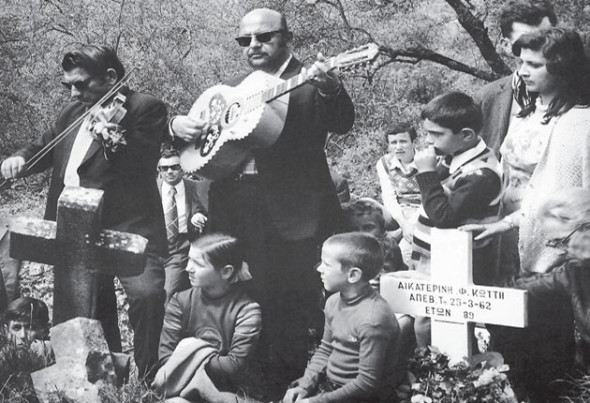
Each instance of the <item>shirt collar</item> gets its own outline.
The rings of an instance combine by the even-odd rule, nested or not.
[[[399,159],[399,158],[392,154],[391,155],[390,164],[390,168],[396,169],[397,170],[403,173],[410,173],[415,170],[417,170],[417,169],[413,161],[409,164],[408,163],[407,167],[403,165]]]
[[[452,174],[458,170],[462,166],[469,161],[473,159],[486,150],[486,145],[484,141],[479,137],[479,141],[476,146],[465,151],[459,154],[454,156],[451,161],[449,168],[449,172]]]
[[[177,195],[183,192],[184,192],[184,182],[182,179],[180,182],[173,186],[170,185],[166,182],[162,180],[162,195],[168,195],[169,192],[172,187],[176,187]]]

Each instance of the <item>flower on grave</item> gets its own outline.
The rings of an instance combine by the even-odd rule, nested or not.
[[[504,364],[502,356],[497,353],[487,353],[474,356],[470,359],[452,360],[447,356],[434,347],[417,350],[414,357],[410,361],[410,370],[412,374],[412,395],[411,402],[446,403],[518,403],[505,373],[509,367]]]
[[[425,396],[421,394],[416,395],[412,396],[411,401],[411,403],[432,403],[432,399],[429,397]]]

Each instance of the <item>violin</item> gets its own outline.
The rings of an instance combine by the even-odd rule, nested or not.
[[[33,167],[58,144],[69,135],[89,116],[94,116],[91,120],[91,132],[103,146],[103,150],[107,160],[113,153],[118,151],[127,144],[124,136],[126,131],[119,129],[114,129],[109,123],[118,125],[127,112],[124,106],[127,97],[119,92],[122,88],[129,80],[137,68],[133,68],[106,93],[97,102],[33,156],[26,163],[25,168],[19,176],[23,176]],[[15,178],[10,178],[0,182],[0,191],[10,188]],[[113,97],[112,101],[105,105],[105,103]]]
[[[119,92],[114,97],[106,106],[100,107],[92,117],[89,123],[88,128],[91,134],[101,143],[105,157],[108,160],[115,153],[123,149],[128,144],[125,138],[126,130],[119,126],[127,112],[125,106],[126,100],[126,96]]]

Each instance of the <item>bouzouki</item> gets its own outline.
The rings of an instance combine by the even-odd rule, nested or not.
[[[288,93],[296,88],[305,84],[309,79],[306,74],[302,73],[287,80],[281,79],[260,71],[255,71],[250,74],[237,86],[217,85],[206,90],[195,102],[188,114],[189,118],[204,120],[208,122],[205,132],[200,138],[200,142],[192,142],[180,150],[180,163],[185,172],[212,180],[222,179],[233,175],[252,154],[252,150],[269,147],[275,143],[283,129],[289,101]],[[379,53],[377,44],[368,44],[340,54],[323,62],[328,70],[339,68],[343,70],[373,61]]]

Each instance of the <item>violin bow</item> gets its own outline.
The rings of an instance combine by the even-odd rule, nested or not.
[[[123,87],[128,82],[132,75],[138,68],[134,67],[120,80],[91,107],[79,117],[34,155],[26,162],[24,171],[19,175],[22,176],[28,172],[33,167],[58,144],[70,134],[72,133],[73,129],[79,125],[88,115],[95,112],[97,108],[101,107],[103,103],[111,97]],[[13,183],[16,178],[9,178],[0,183],[0,191],[1,191],[7,188]]]

